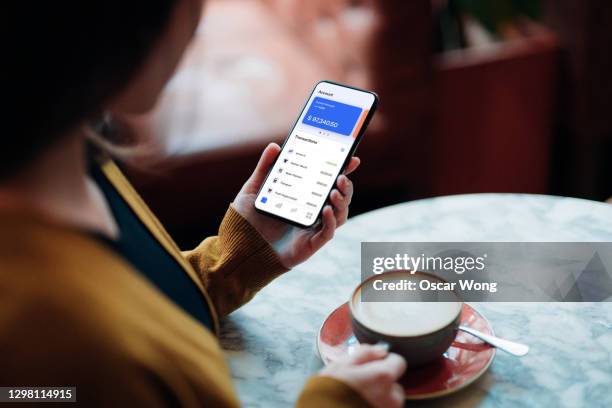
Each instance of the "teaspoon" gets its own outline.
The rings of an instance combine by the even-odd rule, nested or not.
[[[519,343],[500,338],[480,332],[472,328],[465,326],[459,326],[458,330],[468,333],[480,339],[493,346],[510,354],[517,356],[522,356],[526,355],[529,351],[529,346],[524,344]]]

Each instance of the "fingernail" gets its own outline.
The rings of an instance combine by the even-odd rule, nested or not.
[[[375,347],[386,352],[388,352],[390,349],[390,344],[387,342],[383,341],[379,341],[373,346]]]

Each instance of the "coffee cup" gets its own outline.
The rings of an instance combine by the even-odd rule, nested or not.
[[[437,276],[424,272],[414,272],[406,270],[396,270],[372,276],[363,281],[354,291],[349,301],[352,328],[356,338],[361,343],[375,344],[381,342],[388,343],[391,352],[399,354],[405,358],[409,366],[423,365],[437,359],[448,349],[455,338],[460,319],[463,303],[450,284]],[[433,287],[438,290],[429,290]]]

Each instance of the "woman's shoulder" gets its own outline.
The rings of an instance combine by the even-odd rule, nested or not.
[[[19,313],[25,315],[35,314],[39,311],[51,318],[69,318],[77,321],[77,326],[96,329],[104,326],[107,335],[117,332],[134,334],[137,329],[151,329],[151,324],[192,327],[195,322],[165,296],[106,243],[85,232],[32,220],[3,224],[0,215],[0,296],[4,307],[0,309],[0,313]],[[208,331],[202,327],[198,334]],[[5,332],[0,329],[0,337]]]
[[[25,330],[35,337],[59,336],[71,341],[79,339],[73,331],[79,330],[81,334],[87,334],[97,327],[109,326],[114,312],[126,298],[122,292],[134,291],[134,281],[138,282],[137,275],[131,272],[128,265],[93,237],[84,232],[26,215],[15,215],[9,220],[0,216],[0,294],[3,306],[0,310],[0,338],[5,339],[15,333]],[[15,337],[28,338],[25,332]],[[108,335],[113,333],[107,330]]]
[[[129,265],[92,234],[69,226],[57,224],[49,220],[28,213],[14,214],[9,217],[5,214],[0,214],[0,289],[5,297],[14,293],[48,301],[58,301],[73,296],[78,296],[89,290],[89,295],[106,285],[121,285],[133,277]]]
[[[0,348],[3,352],[3,369],[0,375],[0,382],[13,385],[62,386],[69,385],[77,387],[77,400],[86,402],[94,391],[103,398],[102,384],[107,384],[109,388],[121,386],[115,380],[126,373],[135,374],[136,362],[117,340],[113,326],[103,312],[105,298],[99,294],[105,289],[104,273],[109,261],[90,244],[68,232],[34,222],[13,220],[9,223],[3,223],[0,233],[0,296],[2,300],[0,311]]]
[[[141,402],[151,401],[151,405],[172,395],[184,402],[182,397],[161,378],[169,379],[182,389],[201,390],[204,400],[210,397],[234,403],[228,369],[218,344],[211,333],[170,301],[138,273],[102,243],[84,233],[31,222],[0,223],[0,341],[3,358],[3,369],[0,373],[0,384],[57,385],[76,384],[78,401],[99,401],[94,395],[107,389],[109,401],[119,402],[117,393],[129,394]],[[207,380],[226,386],[213,392],[205,392]],[[186,372],[179,367],[190,367]]]

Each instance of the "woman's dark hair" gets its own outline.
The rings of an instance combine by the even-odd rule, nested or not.
[[[2,42],[8,46],[4,48],[2,90],[7,105],[0,149],[0,179],[5,178],[23,166],[77,124],[98,115],[107,101],[124,87],[146,58],[152,46],[166,27],[176,0],[82,0],[78,1],[13,1],[2,5],[3,29]]]

